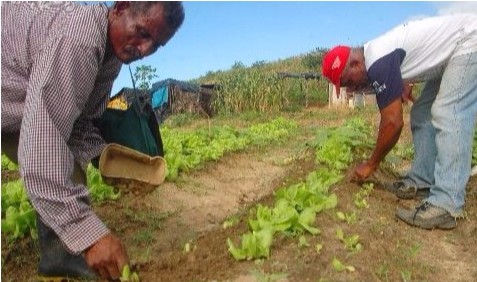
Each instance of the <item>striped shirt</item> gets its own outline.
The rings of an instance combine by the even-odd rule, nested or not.
[[[93,120],[100,117],[104,111],[114,80],[117,76],[122,64],[113,54],[108,43],[108,7],[104,5],[91,5],[87,6],[64,2],[2,2],[1,13],[2,30],[1,35],[1,131],[7,133],[20,132],[18,155],[20,171],[31,201],[42,220],[57,233],[67,249],[74,254],[80,253],[110,231],[91,209],[88,189],[83,185],[73,184],[71,178],[76,160],[84,169],[91,159],[99,155],[105,145],[97,129],[92,124]]]

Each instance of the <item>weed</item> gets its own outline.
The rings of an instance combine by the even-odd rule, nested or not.
[[[153,243],[155,241],[153,232],[151,230],[147,229],[145,230],[138,230],[135,234],[133,238],[134,243],[140,245],[149,244]]]
[[[412,259],[413,258],[418,254],[422,247],[423,246],[419,243],[421,242],[416,242],[416,243],[412,245],[409,249],[409,255]]]
[[[257,281],[262,282],[271,282],[275,281],[284,280],[286,279],[288,275],[285,273],[272,273],[270,274],[266,273],[262,270],[259,270],[255,269],[250,271],[252,275],[256,278]]]
[[[378,276],[380,280],[385,281],[389,281],[389,268],[387,264],[381,264],[376,272],[377,277]]]
[[[198,118],[197,114],[193,113],[180,113],[171,116],[166,120],[165,124],[171,127],[181,127],[185,125],[191,124],[192,122]]]
[[[404,281],[402,282],[406,282],[411,281],[412,273],[412,271],[408,270],[404,270],[400,272],[402,280]]]

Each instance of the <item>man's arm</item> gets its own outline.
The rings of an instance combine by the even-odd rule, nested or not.
[[[372,155],[368,161],[372,166],[377,167],[384,158],[394,146],[399,139],[403,125],[403,115],[402,102],[400,99],[396,99],[396,100],[380,111],[381,117],[377,141],[375,148]]]
[[[33,205],[44,222],[55,231],[68,249],[74,254],[78,254],[109,233],[108,229],[89,207],[89,196],[87,188],[83,185],[72,183],[71,178],[74,165],[74,157],[67,144],[71,134],[74,123],[83,109],[93,88],[98,70],[99,58],[98,50],[92,47],[80,46],[70,38],[61,38],[49,44],[36,58],[32,67],[25,105],[24,117],[21,128],[19,150],[19,161],[23,179]]]
[[[96,120],[100,119],[105,110],[111,91],[114,79],[116,78],[121,68],[122,63],[114,56],[103,58],[102,63],[95,81],[94,88],[80,116],[75,123],[70,137],[68,145],[73,154],[83,169],[86,169],[87,164],[94,158],[99,156],[107,144],[104,141],[99,129],[94,125]]]
[[[398,141],[403,127],[403,118],[402,99],[396,99],[387,106],[380,110],[381,118],[377,141],[375,148],[370,158],[365,162],[359,165],[355,170],[351,180],[358,181],[363,181],[371,175],[377,168],[381,162]]]

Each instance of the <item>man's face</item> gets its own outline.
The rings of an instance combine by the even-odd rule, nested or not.
[[[161,5],[154,5],[144,14],[134,14],[131,10],[129,2],[117,2],[108,16],[109,23],[108,36],[114,53],[118,59],[124,63],[128,64],[151,54],[155,52],[160,47],[165,45],[171,36],[163,15],[163,9]]]
[[[358,63],[346,67],[341,76],[341,87],[346,87],[348,92],[362,91],[368,88],[369,84],[366,70],[364,64]]]

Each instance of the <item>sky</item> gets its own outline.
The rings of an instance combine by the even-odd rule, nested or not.
[[[384,1],[356,2],[268,1],[184,1],[185,20],[173,38],[154,54],[130,64],[133,73],[137,66],[149,65],[156,69],[156,77],[153,82],[170,78],[187,81],[205,75],[208,71],[228,70],[237,61],[249,66],[258,61],[271,62],[310,52],[319,47],[330,48],[339,44],[358,46],[382,34],[393,27],[410,20],[426,17],[452,13],[467,12],[477,13],[477,2],[412,2],[408,1],[388,2]],[[113,85],[112,95],[124,87],[132,87],[128,65],[123,65],[120,73]]]

